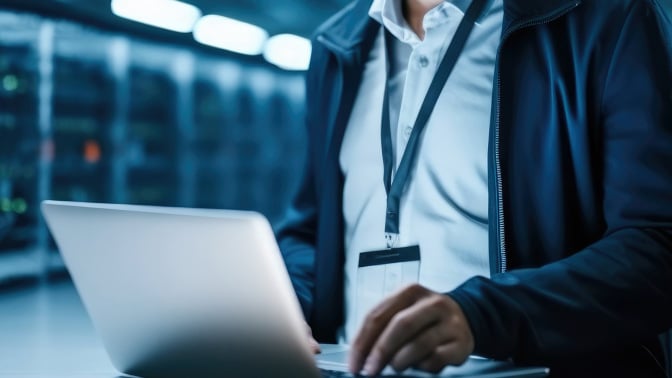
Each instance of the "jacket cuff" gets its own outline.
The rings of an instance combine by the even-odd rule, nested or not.
[[[498,341],[498,336],[496,330],[490,329],[487,310],[482,307],[475,298],[474,287],[479,285],[480,281],[488,279],[481,277],[474,277],[447,294],[451,298],[458,303],[466,317],[470,327],[474,341],[474,349],[473,354],[483,357],[502,360],[506,360],[511,357],[504,350],[502,346],[503,340]]]
[[[482,345],[488,338],[484,336],[485,332],[482,328],[483,319],[480,313],[468,294],[459,288],[446,294],[450,297],[459,305],[466,317],[474,340],[475,346],[473,354],[482,355],[483,351]]]

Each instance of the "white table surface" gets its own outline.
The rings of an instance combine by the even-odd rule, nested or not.
[[[53,378],[68,377],[93,377],[110,378],[120,376],[111,364],[71,283],[65,281],[47,285],[30,285],[24,288],[0,291],[0,377],[49,377]]]

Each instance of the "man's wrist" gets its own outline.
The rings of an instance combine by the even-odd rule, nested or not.
[[[470,295],[459,287],[457,289],[445,294],[458,304],[464,315],[472,335],[474,343],[474,347],[473,354],[483,355],[485,352],[482,347],[487,341],[482,341],[484,337],[483,334],[484,333],[482,325],[484,320],[480,314],[480,312],[477,306],[472,299]]]

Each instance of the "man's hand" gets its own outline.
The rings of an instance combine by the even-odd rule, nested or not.
[[[314,338],[312,334],[312,330],[308,324],[309,323],[305,323],[305,324],[307,331],[308,336],[308,340],[311,350],[314,354],[320,354],[321,350],[319,344]]]
[[[474,341],[468,321],[459,305],[448,296],[433,292],[419,285],[412,285],[389,297],[368,314],[361,329],[352,346],[349,362],[349,369],[354,374],[361,372],[363,367],[365,375],[378,375],[388,363],[398,372],[413,367],[438,374],[446,365],[461,365],[474,350]]]

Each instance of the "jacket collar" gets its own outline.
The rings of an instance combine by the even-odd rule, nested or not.
[[[365,53],[361,48],[367,45],[367,41],[372,41],[380,27],[379,23],[371,19],[368,15],[372,0],[356,0],[332,18],[317,31],[316,39],[323,44],[336,55],[348,60],[359,60]],[[554,18],[554,16],[580,4],[581,0],[504,0],[504,19],[503,26],[504,32],[516,26]]]
[[[362,48],[375,39],[375,36],[380,27],[379,23],[372,19],[368,15],[372,0],[356,0],[331,18],[316,31],[316,40],[324,45],[335,54],[349,61],[362,59],[362,54],[366,53]]]

